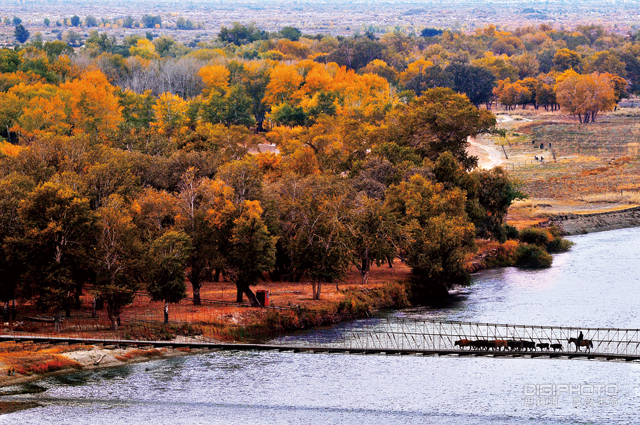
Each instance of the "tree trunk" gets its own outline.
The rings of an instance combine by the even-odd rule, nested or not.
[[[237,293],[236,302],[238,303],[242,303],[243,301],[243,291],[241,287],[237,285]]]
[[[502,145],[502,149],[505,156],[505,159],[509,160],[508,159],[508,158],[505,147],[506,146]]]
[[[196,305],[201,305],[201,301],[200,290],[202,285],[201,284],[198,278],[196,283],[192,279],[193,299],[193,304]]]
[[[80,298],[82,294],[83,288],[83,283],[79,281],[76,285],[74,294],[73,299],[74,297],[74,308],[78,310],[81,309],[81,302]]]
[[[61,324],[61,309],[57,307],[55,315],[54,324],[55,331],[56,333],[60,333],[62,331]]]
[[[92,313],[91,317],[94,318],[98,317],[97,316],[97,302],[96,297],[93,298],[92,307]]]
[[[219,282],[220,275],[221,273],[221,269],[217,268],[214,273],[213,280],[215,283]]]
[[[165,301],[164,310],[164,324],[168,324],[169,320],[169,302],[167,301]]]
[[[316,280],[312,281],[312,300],[315,300],[316,298]]]
[[[200,291],[202,284],[201,280],[202,268],[198,260],[198,256],[196,252],[192,258],[190,270],[188,277],[192,285],[193,297],[193,305],[201,305]]]
[[[16,319],[17,314],[16,305],[16,301],[17,300],[13,299],[13,305],[12,314],[12,318],[11,316],[12,321],[15,321]]]
[[[3,318],[3,323],[5,323],[9,322],[9,301],[7,301],[4,303],[2,316]]]
[[[360,271],[362,280],[362,285],[366,285],[368,282],[370,267],[369,253],[369,249],[367,248],[366,247],[364,256],[362,259],[362,263]]]
[[[118,330],[118,321],[116,317],[112,316],[109,317],[111,324],[111,325],[113,332],[117,332]]]
[[[320,300],[321,289],[322,283],[319,279],[317,283],[316,296],[315,300]]]
[[[243,294],[246,295],[251,304],[252,307],[257,307],[261,305],[254,293],[250,289],[249,285],[240,283],[237,283],[238,297],[242,297]]]

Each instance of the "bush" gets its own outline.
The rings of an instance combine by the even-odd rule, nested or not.
[[[518,267],[531,268],[547,268],[551,266],[553,260],[551,255],[538,245],[530,244],[525,244],[518,247],[516,251],[516,264]]]
[[[545,246],[548,253],[566,252],[575,244],[570,241],[559,236],[557,236]]]
[[[511,240],[515,240],[519,238],[519,232],[516,227],[508,224],[504,224],[503,227],[504,233],[506,237],[506,239]]]
[[[524,243],[537,245],[543,247],[547,245],[551,239],[549,231],[542,229],[531,228],[522,229],[519,233],[519,240]]]

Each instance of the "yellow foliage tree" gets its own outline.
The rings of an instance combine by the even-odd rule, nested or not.
[[[270,76],[270,80],[266,88],[266,92],[263,101],[268,105],[274,105],[280,103],[288,103],[292,105],[297,104],[302,98],[304,94],[301,88],[304,79],[297,71],[295,67],[284,64],[279,64],[271,70]]]
[[[65,90],[70,93],[69,102],[70,112],[68,117],[74,133],[84,133],[104,138],[110,133],[116,130],[122,120],[121,111],[115,89],[108,81],[105,75],[100,70],[91,70],[86,72],[79,78],[61,85],[61,89]]]
[[[159,132],[171,134],[182,131],[187,121],[187,117],[188,103],[179,96],[166,92],[161,94],[153,107],[156,121],[152,124],[157,128]]]
[[[198,72],[205,85],[204,95],[207,96],[215,90],[222,94],[227,91],[229,84],[230,71],[225,66],[219,65],[209,65],[201,68]]]
[[[558,103],[562,108],[567,110],[571,113],[578,116],[581,123],[594,122],[598,112],[603,111],[612,110],[616,103],[615,96],[614,87],[610,77],[605,74],[592,73],[588,75],[581,75],[575,74],[562,79],[556,86],[556,95]]]
[[[150,59],[159,58],[159,55],[157,54],[155,46],[152,42],[145,38],[143,38],[138,40],[135,46],[131,46],[129,50],[131,56],[138,56],[145,59]]]

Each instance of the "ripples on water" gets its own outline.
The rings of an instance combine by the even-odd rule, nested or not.
[[[437,423],[454,424],[635,423],[639,409],[640,365],[576,360],[406,357],[351,355],[225,352],[169,359],[94,372],[85,372],[43,380],[38,384],[49,389],[42,393],[11,398],[39,401],[42,407],[0,417],[0,424],[173,424],[410,424]],[[499,323],[593,327],[640,328],[637,314],[640,290],[637,268],[640,251],[640,228],[572,237],[576,244],[570,253],[555,255],[552,269],[540,271],[524,271],[510,268],[483,272],[476,275],[472,286],[449,307],[437,309],[413,309],[396,313],[401,316]],[[541,384],[570,385],[585,392],[576,398],[564,393],[558,397],[531,397],[527,394]],[[588,396],[589,384],[615,385],[615,397]]]

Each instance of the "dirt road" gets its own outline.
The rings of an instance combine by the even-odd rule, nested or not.
[[[481,168],[490,169],[500,165],[506,162],[503,153],[497,149],[495,147],[478,143],[473,137],[469,137],[468,140],[469,146],[468,150],[469,154],[474,155],[478,157],[478,167]]]

